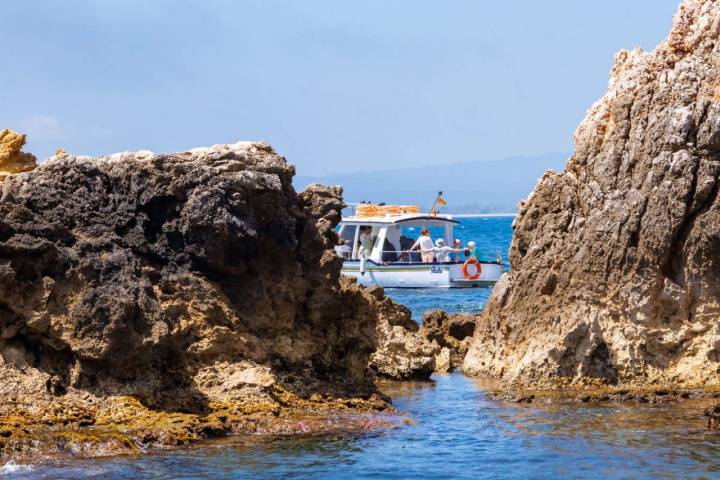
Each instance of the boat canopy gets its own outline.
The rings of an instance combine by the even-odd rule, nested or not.
[[[341,224],[348,225],[392,224],[410,224],[415,223],[419,225],[436,226],[442,226],[448,224],[452,224],[456,225],[461,223],[453,219],[451,215],[434,215],[421,213],[415,214],[388,215],[382,216],[355,216],[343,217]]]
[[[341,223],[349,225],[388,224],[397,224],[401,223],[406,224],[417,223],[418,225],[433,226],[442,226],[448,223],[459,224],[460,222],[453,220],[451,215],[444,215],[421,213],[419,207],[414,205],[388,205],[363,203],[355,206],[355,215],[343,218]]]

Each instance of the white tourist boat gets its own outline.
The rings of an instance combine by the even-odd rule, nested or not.
[[[361,204],[357,206],[355,216],[343,217],[339,229],[340,245],[335,251],[345,259],[341,274],[357,278],[358,283],[365,286],[376,285],[391,288],[443,288],[486,287],[494,285],[504,273],[501,256],[497,254],[497,260],[491,261],[475,257],[459,260],[440,262],[433,258],[433,262],[422,262],[419,253],[408,251],[425,227],[432,232],[432,239],[442,238],[446,245],[451,245],[454,239],[453,230],[460,222],[449,215],[438,214],[434,209],[432,214],[420,213],[417,206],[386,206]],[[370,233],[373,239],[371,252],[368,256],[360,245],[360,230]]]

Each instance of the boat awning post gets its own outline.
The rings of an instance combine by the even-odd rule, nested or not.
[[[356,259],[358,254],[358,241],[359,237],[360,225],[356,225],[354,236],[352,252],[352,256],[351,257],[352,259]]]
[[[451,246],[453,245],[453,225],[451,224],[446,224],[445,227],[445,239],[446,245]]]
[[[371,259],[377,262],[382,262],[384,247],[386,236],[387,227],[383,226],[378,228],[378,232],[376,237],[376,241],[371,255]]]

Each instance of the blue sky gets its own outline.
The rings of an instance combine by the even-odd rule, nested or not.
[[[29,133],[29,150],[46,159],[58,146],[73,153],[93,155],[140,148],[161,152],[242,140],[266,140],[298,167],[299,174],[312,175],[443,164],[572,150],[572,134],[588,107],[604,93],[615,51],[638,45],[649,50],[666,36],[679,0],[605,0],[491,1],[368,0],[355,2],[332,0],[94,0],[28,0],[4,3],[0,42],[4,47],[1,81],[0,125]]]

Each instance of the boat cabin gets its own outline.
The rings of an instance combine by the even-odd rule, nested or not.
[[[373,206],[376,210],[369,211],[358,208],[355,215],[343,218],[338,233],[342,244],[348,242],[351,249],[337,252],[349,260],[360,260],[360,238],[361,230],[368,229],[374,241],[371,253],[367,259],[379,264],[396,263],[415,263],[420,262],[420,251],[408,252],[419,236],[423,228],[428,228],[434,241],[440,238],[445,240],[446,245],[452,245],[454,225],[460,224],[449,215],[435,215],[420,213],[417,207],[390,206],[386,211],[379,207]]]
[[[502,263],[481,261],[473,256],[461,262],[457,255],[450,258],[455,261],[439,262],[437,252],[433,262],[423,263],[420,251],[409,251],[420,236],[423,229],[427,227],[433,240],[444,239],[447,246],[452,245],[454,227],[460,223],[449,215],[440,215],[434,211],[430,214],[421,213],[416,206],[393,206],[362,204],[356,207],[355,215],[343,218],[338,232],[340,239],[336,252],[344,259],[341,274],[357,279],[358,284],[365,286],[376,285],[388,288],[451,288],[488,287],[494,285],[504,273]]]

